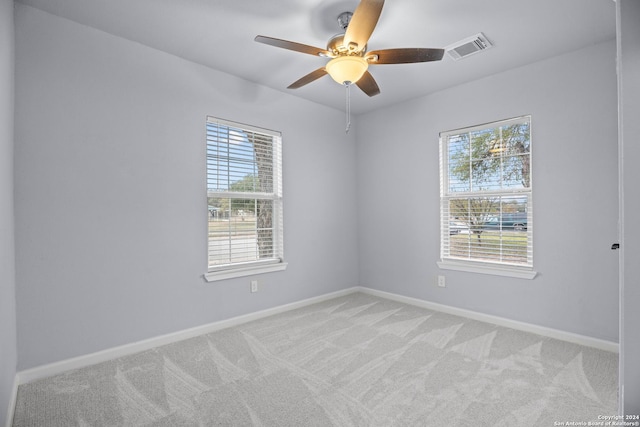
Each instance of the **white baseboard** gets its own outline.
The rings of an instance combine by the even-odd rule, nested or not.
[[[298,308],[357,292],[362,292],[375,296],[416,306],[498,325],[590,347],[612,352],[618,352],[620,347],[617,343],[508,319],[400,295],[359,286],[335,292],[220,321],[200,326],[89,354],[17,372],[15,386],[16,392],[18,385],[55,375],[71,370],[85,367],[117,358],[130,355],[201,335],[206,334]]]
[[[16,404],[17,400],[18,382],[18,376],[16,375],[14,379],[8,408],[7,413],[5,424],[6,427],[12,427]]]
[[[17,377],[17,384],[25,384],[29,382],[59,374],[67,371],[81,368],[121,357],[130,355],[187,339],[206,334],[284,312],[353,293],[357,291],[357,287],[347,289],[279,306],[188,329],[136,342],[73,358],[36,367],[18,372]]]
[[[491,315],[427,301],[364,287],[357,287],[358,291],[383,298],[405,303],[423,308],[455,315],[514,329],[573,343],[615,353],[619,353],[619,344],[614,342],[604,340],[559,330]]]

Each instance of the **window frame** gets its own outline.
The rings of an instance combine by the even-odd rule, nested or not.
[[[524,115],[518,117],[440,132],[439,138],[440,208],[440,256],[437,265],[442,269],[529,279],[535,278],[537,274],[533,266],[533,189],[532,156],[532,124],[531,115]],[[473,190],[470,186],[469,191],[462,191],[458,192],[450,190],[449,137],[461,134],[487,130],[525,122],[529,124],[529,148],[528,152],[529,160],[529,188],[503,188],[488,190]],[[519,197],[527,197],[527,260],[526,264],[510,263],[500,260],[488,260],[472,259],[452,256],[450,252],[451,230],[449,201],[457,199],[489,198],[494,197],[500,198]],[[502,235],[500,235],[500,249],[503,244]],[[502,171],[499,178],[503,178]],[[469,177],[470,184],[473,178]]]
[[[233,262],[216,265],[210,265],[210,254],[211,248],[209,230],[209,224],[211,213],[207,208],[207,272],[203,275],[207,282],[215,281],[286,270],[287,264],[284,259],[284,236],[282,174],[282,136],[280,132],[215,117],[207,116],[205,129],[206,139],[206,156],[207,160],[206,169],[207,206],[209,197],[218,198],[260,200],[270,200],[273,204],[271,218],[272,224],[273,254],[272,258]],[[255,134],[266,135],[271,138],[272,156],[272,191],[266,193],[258,191],[239,192],[229,190],[209,190],[209,174],[210,170],[209,161],[209,146],[211,142],[208,136],[208,129],[210,125],[237,129]]]

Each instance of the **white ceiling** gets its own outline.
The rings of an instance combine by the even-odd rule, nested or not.
[[[21,0],[17,1],[129,40],[137,42],[251,81],[338,109],[345,109],[344,89],[327,76],[299,89],[288,91],[287,86],[304,75],[324,65],[328,60],[253,42],[254,37],[260,34],[324,48],[329,38],[340,31],[335,18],[341,12],[355,10],[358,0]],[[370,98],[354,87],[351,104],[353,113],[359,114],[570,51],[615,38],[615,3],[611,0],[387,0],[376,28],[368,44],[370,50],[409,47],[442,48],[482,31],[493,44],[493,48],[455,62],[447,54],[441,62],[372,66],[370,70],[381,90],[381,94]]]

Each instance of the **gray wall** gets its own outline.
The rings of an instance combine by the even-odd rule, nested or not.
[[[372,288],[611,341],[618,342],[618,253],[610,250],[611,243],[617,241],[617,138],[615,44],[614,40],[496,75],[359,117],[358,123],[358,160],[360,284]],[[439,258],[439,132],[517,116],[532,114],[534,265],[539,274],[533,281],[437,269],[436,262]],[[435,276],[446,275],[447,288],[436,288]],[[458,62],[459,66],[473,66],[473,57]]]
[[[16,251],[19,369],[24,369],[335,291],[357,285],[355,132],[345,135],[343,113],[203,67],[166,54],[48,14],[19,4],[16,15]],[[202,278],[206,268],[205,115],[210,115],[283,131],[285,255],[290,267],[285,271],[258,276],[260,292],[249,293],[250,277],[206,284]]]
[[[640,61],[640,4],[637,0],[619,0],[617,4],[618,10],[619,63],[621,148],[623,191],[622,195],[623,203],[624,227],[622,239],[622,276],[623,290],[620,295],[623,312],[621,323],[623,329],[621,355],[623,369],[621,383],[624,387],[624,414],[640,415],[640,336],[638,332],[640,321],[640,265],[637,258],[640,253],[640,231],[636,224],[640,205],[640,192],[637,185],[640,181],[640,173],[638,169],[640,161]]]
[[[15,286],[14,236],[13,160],[14,140],[13,130],[14,114],[14,25],[13,0],[0,0],[0,424],[4,424],[9,405],[16,369],[16,309]]]

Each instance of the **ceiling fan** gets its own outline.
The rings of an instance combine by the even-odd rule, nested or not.
[[[419,48],[404,48],[367,51],[367,43],[374,30],[380,16],[385,0],[361,0],[354,12],[343,12],[338,17],[338,25],[342,28],[343,32],[332,37],[329,41],[325,49],[280,39],[259,35],[255,37],[255,41],[277,47],[331,59],[326,65],[304,76],[290,85],[288,89],[297,89],[328,74],[337,82],[348,87],[354,83],[366,94],[371,97],[379,94],[380,90],[375,80],[368,70],[368,65],[416,63],[441,60],[445,49]]]

